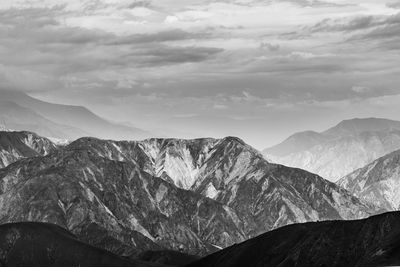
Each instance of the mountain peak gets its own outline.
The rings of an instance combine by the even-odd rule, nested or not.
[[[232,143],[235,143],[243,145],[247,145],[243,140],[238,137],[232,136],[228,136],[221,139],[222,142]]]

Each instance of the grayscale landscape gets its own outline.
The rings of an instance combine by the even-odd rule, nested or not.
[[[244,0],[54,0],[2,0],[0,4],[0,267],[227,267],[400,266],[400,20],[399,0],[367,1],[298,0],[270,1]]]

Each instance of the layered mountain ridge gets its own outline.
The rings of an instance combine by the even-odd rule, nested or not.
[[[400,148],[400,122],[391,120],[375,118],[368,118],[364,119],[355,119],[343,121],[334,127],[320,133],[309,131],[295,134],[276,146],[263,150],[264,156],[274,162],[293,167],[304,169],[317,174],[331,181],[335,182],[344,176],[384,155]]]
[[[142,141],[116,141],[91,138],[81,138],[67,145],[48,149],[48,153],[14,158],[15,162],[0,170],[0,223],[24,221],[51,222],[68,229],[83,241],[121,255],[132,257],[147,250],[170,249],[203,256],[222,247],[226,247],[278,227],[292,223],[331,219],[352,219],[365,217],[383,211],[354,197],[340,187],[306,171],[269,163],[254,149],[235,136],[221,139],[208,138],[191,140],[173,139],[149,139]],[[0,135],[18,135],[22,133],[1,132]],[[2,153],[13,148],[5,146]]]
[[[152,135],[148,132],[133,126],[128,126],[109,121],[95,114],[86,108],[81,106],[77,106],[49,103],[32,97],[23,92],[12,90],[7,90],[0,88],[0,124],[8,129],[33,131],[43,136],[56,138],[73,140],[85,136],[93,136],[101,138],[111,138],[119,140],[124,139],[143,139]]]

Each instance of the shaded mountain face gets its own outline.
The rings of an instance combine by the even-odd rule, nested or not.
[[[200,259],[200,257],[192,255],[186,254],[180,252],[167,250],[162,250],[160,251],[148,251],[144,252],[137,256],[137,259],[142,261],[155,263],[168,265],[169,266],[183,266],[193,262]]]
[[[18,266],[41,267],[45,266],[62,267],[156,267],[160,265],[131,260],[117,256],[107,251],[88,245],[77,240],[75,236],[66,230],[56,225],[41,223],[14,223],[10,224],[5,224],[0,226],[0,266],[9,267]]]
[[[395,212],[375,216],[367,219],[354,221],[331,221],[290,225],[267,233],[242,243],[225,249],[188,265],[192,267],[238,267],[245,266],[249,267],[270,266],[290,267],[313,266],[396,266],[400,265],[400,212]]]
[[[15,116],[10,119],[4,115],[3,123],[9,128],[16,129],[23,129],[25,124],[25,130],[34,131],[47,136],[65,139],[74,139],[85,136],[92,136],[102,138],[110,138],[119,140],[124,139],[142,139],[152,134],[138,128],[122,125],[105,120],[84,107],[80,106],[63,105],[44,102],[29,96],[25,93],[11,90],[0,90],[0,98],[2,102],[0,104],[0,110],[7,112],[11,107],[6,107],[4,103],[13,103],[14,105],[29,111],[47,121],[46,122],[34,123],[30,124],[29,121],[25,121],[21,116]],[[9,114],[16,114],[14,110]],[[36,129],[29,128],[35,125]],[[58,125],[59,121],[63,125]],[[69,131],[63,131],[64,128]],[[12,128],[17,126],[20,128]]]
[[[388,210],[399,210],[400,206],[400,150],[388,154],[376,160],[362,168],[358,169],[352,173],[347,175],[338,181],[337,184],[348,190],[360,198],[384,208]]]
[[[358,119],[343,121],[336,126],[321,133],[311,132],[305,132],[294,134],[282,143],[270,148],[263,150],[264,156],[270,160],[278,163],[293,167],[301,168],[317,174],[331,181],[336,181],[345,175],[359,168],[388,153],[400,148],[400,122],[383,119],[370,118],[368,119]]]
[[[142,251],[163,249],[178,250],[191,254],[203,255],[281,226],[292,223],[330,219],[351,219],[365,217],[382,211],[351,196],[346,190],[315,175],[305,171],[268,163],[261,154],[238,138],[228,137],[223,139],[198,139],[190,140],[168,139],[150,139],[142,141],[117,141],[82,138],[45,156],[22,159],[0,170],[0,223],[20,221],[40,221],[54,223],[72,231],[81,240],[121,255],[134,256]]]
[[[18,159],[31,157],[42,156],[46,155],[56,150],[58,148],[51,141],[46,138],[41,137],[33,133],[29,132],[8,132],[0,131],[0,168],[2,168],[18,160]]]

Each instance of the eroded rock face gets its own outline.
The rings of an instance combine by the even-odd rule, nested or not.
[[[42,137],[30,132],[22,132],[0,131],[0,168],[6,167],[8,165],[22,158],[41,156],[45,155],[57,149],[56,145],[52,143],[49,139]]]
[[[240,223],[234,211],[218,202],[190,191],[183,190],[164,180],[149,174],[133,161],[116,161],[99,155],[96,150],[91,148],[90,140],[84,145],[72,144],[46,156],[25,159],[15,163],[0,171],[1,184],[0,209],[0,222],[31,221],[40,221],[56,223],[70,230],[80,238],[89,243],[123,255],[133,255],[141,251],[164,248],[183,251],[193,254],[204,254],[214,250],[213,245],[224,247],[236,242],[244,240],[245,236],[240,227]]]
[[[134,255],[142,251],[166,248],[192,254],[203,255],[284,225],[292,223],[330,219],[352,219],[364,217],[381,211],[373,206],[363,203],[343,189],[315,175],[302,170],[285,167],[267,162],[260,153],[236,137],[229,137],[222,139],[200,139],[190,140],[168,139],[150,139],[136,142],[101,140],[93,138],[82,138],[45,156],[23,159],[0,170],[0,222],[29,221],[52,222],[69,229],[82,240],[122,255]]]
[[[250,267],[268,266],[272,267],[279,266],[295,266],[299,267],[318,266],[347,266],[351,267],[360,266],[398,266],[400,262],[400,212],[382,214],[364,220],[346,221],[331,221],[289,225],[267,233],[237,245],[232,246],[188,265],[188,267],[239,267],[243,266]]]
[[[400,206],[400,150],[390,153],[351,173],[342,178],[337,184],[346,189],[361,199],[375,204],[388,210],[399,210]]]

